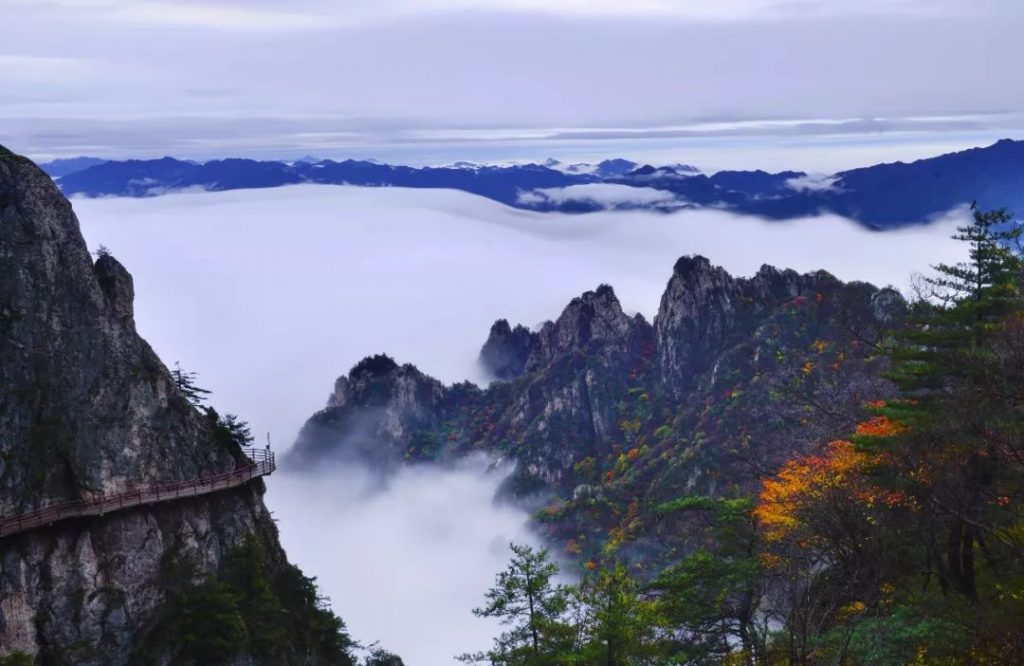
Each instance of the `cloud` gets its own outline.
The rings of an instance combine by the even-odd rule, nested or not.
[[[168,27],[181,27],[232,31],[285,32],[295,30],[321,29],[341,22],[320,11],[301,12],[286,12],[275,9],[259,8],[256,2],[241,6],[229,2],[138,0],[8,0],[14,10],[24,11],[29,16],[82,20],[101,25],[115,25],[119,23],[132,23]],[[54,12],[62,13],[55,17]]]
[[[165,25],[248,31],[276,31],[324,29],[330,24],[324,17],[316,15],[223,6],[194,5],[178,3],[133,0],[114,9],[111,16],[117,20]]]
[[[837,191],[836,184],[836,176],[808,174],[803,176],[792,178],[785,182],[786,186],[794,190],[804,192],[814,192]]]
[[[573,202],[593,203],[607,209],[647,206],[677,206],[681,203],[672,192],[644,187],[635,187],[627,185],[610,183],[587,183],[558,188],[542,188],[519,193],[518,202],[525,205],[537,205],[550,204],[556,206]]]
[[[0,54],[0,81],[27,82],[36,85],[42,82],[64,83],[98,75],[101,70],[97,64],[85,58],[44,56],[25,54]]]
[[[295,27],[310,27],[313,20],[336,25],[372,22],[413,15],[442,15],[481,10],[480,3],[473,0],[431,0],[430,4],[415,0],[350,0],[343,5],[327,0],[299,0],[290,4],[294,12],[280,12],[277,3],[253,0],[242,5],[231,0],[180,0],[174,3],[164,0],[7,0],[13,7],[58,9],[97,20],[142,20],[148,22],[234,29],[287,29]],[[787,0],[718,0],[712,3],[701,0],[489,0],[486,11],[500,13],[519,13],[579,17],[612,15],[666,17],[706,22],[761,20],[813,16],[835,16],[901,14],[916,16],[967,16],[1003,8],[1000,0],[816,0],[798,3]]]
[[[474,617],[470,610],[481,605],[496,573],[508,564],[510,542],[538,544],[538,539],[527,530],[528,513],[508,505],[495,504],[494,497],[504,473],[487,471],[487,461],[475,458],[454,469],[406,468],[381,488],[359,469],[339,468],[301,476],[283,471],[269,479],[267,501],[278,521],[282,542],[291,559],[309,575],[316,575],[322,591],[326,593],[356,639],[365,644],[378,640],[381,646],[402,656],[407,664],[441,665],[454,663],[454,655],[485,649],[499,629],[496,623]]]

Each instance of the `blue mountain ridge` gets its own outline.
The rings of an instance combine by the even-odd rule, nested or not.
[[[614,208],[677,209],[681,207],[709,207],[782,220],[829,212],[848,217],[872,228],[885,229],[926,222],[940,214],[975,201],[984,208],[1003,207],[1024,212],[1024,142],[1005,139],[994,144],[908,163],[896,162],[839,172],[826,179],[810,179],[804,172],[723,171],[707,176],[688,166],[639,166],[625,159],[606,160],[597,165],[564,165],[550,159],[547,163],[498,166],[460,164],[448,167],[414,167],[384,164],[369,160],[271,161],[232,158],[199,163],[167,157],[149,160],[102,161],[95,157],[60,160],[43,165],[67,196],[112,196],[147,197],[183,189],[224,190],[274,187],[299,183],[344,184],[373,187],[446,188],[469,192],[515,207],[535,210],[586,213],[605,209],[611,205],[600,194],[601,188],[574,188],[571,196],[547,197],[543,191],[578,185],[618,185]],[[660,190],[675,196],[655,203],[630,202],[620,186]]]

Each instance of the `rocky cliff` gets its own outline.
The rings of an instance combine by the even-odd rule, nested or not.
[[[824,271],[803,275],[766,266],[749,278],[736,278],[702,257],[682,257],[675,265],[652,325],[641,316],[626,316],[611,287],[604,285],[573,300],[558,317],[534,332],[499,319],[482,348],[480,362],[500,380],[483,390],[465,384],[446,388],[409,366],[391,365],[374,376],[376,400],[347,390],[341,408],[336,399],[309,421],[298,443],[296,457],[306,462],[343,457],[372,461],[442,460],[476,450],[514,459],[519,463],[504,492],[547,504],[537,517],[551,536],[584,554],[625,539],[641,546],[657,522],[644,509],[685,494],[725,495],[749,491],[760,474],[783,460],[848,431],[859,418],[861,403],[893,392],[883,375],[887,362],[878,345],[906,306],[897,292],[861,283],[843,283]],[[352,445],[350,424],[366,419],[393,425],[384,438],[363,430],[359,448]],[[365,360],[339,386],[365,383]],[[408,390],[411,377],[418,390]]]
[[[201,414],[180,392],[169,371],[134,329],[132,275],[108,253],[92,261],[70,204],[36,165],[0,147],[0,515],[12,515],[66,501],[95,498],[156,483],[193,479],[234,469],[242,456],[236,442],[224,438],[215,414]],[[245,551],[252,555],[252,575],[268,582],[268,595],[294,611],[322,618],[314,600],[290,601],[275,596],[284,581],[306,585],[282,552],[272,519],[262,500],[264,485],[258,479],[240,487],[200,497],[59,522],[51,526],[0,538],[0,658],[21,651],[47,664],[116,664],[202,661],[184,630],[186,602],[196,590],[212,590],[230,558]],[[252,625],[233,645],[225,645],[219,657],[235,663],[324,663],[325,652],[300,639],[283,638],[261,655]],[[246,590],[235,588],[222,609],[252,623],[243,606]],[[211,619],[210,632],[222,629]]]

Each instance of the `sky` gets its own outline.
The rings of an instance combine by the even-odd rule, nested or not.
[[[620,155],[646,162],[689,162],[703,168],[796,168],[820,172],[894,159],[911,159],[1024,135],[1024,88],[1018,85],[1016,44],[1024,25],[1024,5],[1016,0],[490,0],[296,0],[286,3],[263,0],[1,0],[5,35],[0,45],[0,142],[37,160],[70,155],[288,158],[301,156],[375,158],[412,164],[557,158],[573,162]]]
[[[966,213],[958,210],[932,224],[879,233],[833,215],[778,223],[712,210],[684,210],[666,214],[612,210],[579,216],[518,210],[460,191],[311,185],[281,188],[168,194],[161,197],[76,199],[72,202],[91,250],[104,245],[134,274],[136,327],[168,365],[178,361],[212,392],[212,405],[247,420],[261,442],[268,431],[278,453],[288,448],[305,419],[324,407],[336,379],[366,355],[385,352],[449,383],[465,379],[485,381],[475,360],[493,322],[501,317],[533,327],[558,316],[570,299],[605,282],[613,286],[625,310],[653,318],[677,257],[698,252],[737,275],[752,275],[764,262],[805,272],[825,267],[838,278],[909,287],[912,275],[936,262],[958,262],[965,250],[948,236]],[[379,641],[411,664],[447,664],[456,653],[485,648],[495,628],[470,614],[507,558],[506,543],[532,540],[525,511],[492,502],[500,477],[471,462],[457,470],[405,469],[384,488],[371,489],[356,470],[328,468],[311,476],[280,469],[268,482],[267,503],[277,519],[286,553],[309,575],[315,575],[356,638],[364,643]],[[614,203],[617,192],[588,193]]]

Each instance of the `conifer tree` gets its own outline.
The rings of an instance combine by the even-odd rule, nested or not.
[[[898,463],[889,482],[913,493],[921,505],[925,534],[919,535],[928,548],[927,559],[944,590],[953,590],[972,602],[978,599],[976,551],[986,547],[983,525],[991,524],[983,516],[987,506],[986,497],[1000,469],[990,424],[996,422],[1005,406],[988,398],[996,376],[1002,371],[995,365],[989,338],[1012,311],[1020,310],[1018,286],[1023,268],[1017,245],[1023,229],[1005,210],[982,211],[973,206],[972,222],[959,228],[954,238],[970,245],[968,261],[935,265],[936,275],[927,279],[927,297],[914,305],[914,315],[892,355],[895,363],[891,375],[906,399],[881,408],[881,416],[902,425],[898,433],[885,438],[863,438],[857,442],[866,450],[891,454]]]
[[[587,614],[579,663],[606,666],[626,666],[664,663],[662,660],[666,646],[661,630],[663,624],[655,600],[643,597],[638,583],[620,563],[602,570],[580,584],[579,588]]]
[[[212,392],[199,386],[197,382],[197,373],[187,371],[181,368],[180,363],[176,362],[171,374],[177,388],[194,407],[202,407],[208,397]]]
[[[561,617],[567,606],[567,589],[554,581],[559,571],[546,549],[536,550],[526,545],[510,544],[513,556],[509,566],[497,575],[495,584],[486,594],[487,604],[473,611],[478,617],[497,618],[507,629],[497,637],[490,651],[459,656],[460,661],[474,663],[486,663],[495,666],[549,666],[560,663],[565,653],[563,640],[567,633]]]

